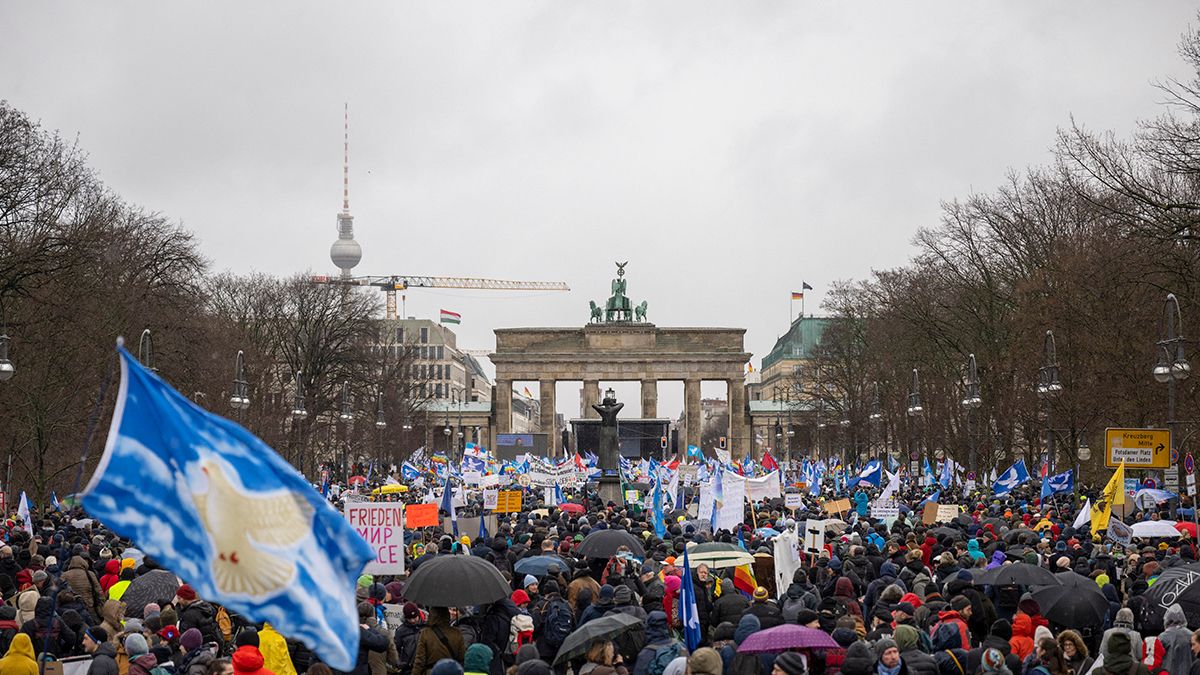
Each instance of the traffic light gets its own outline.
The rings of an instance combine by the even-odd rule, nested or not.
[[[668,446],[668,439],[665,435],[660,438],[660,443],[661,449],[666,450]]]
[[[725,436],[721,436],[720,438],[719,436],[719,448],[723,450],[726,449],[727,444],[727,440]]]

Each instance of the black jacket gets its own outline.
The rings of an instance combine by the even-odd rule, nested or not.
[[[736,625],[749,606],[749,602],[737,591],[725,592],[713,604],[709,619],[710,626],[716,627],[725,621]]]
[[[394,640],[400,665],[399,669],[400,675],[410,675],[416,653],[418,638],[421,630],[425,627],[424,623],[409,624],[406,620],[394,631]]]
[[[933,657],[917,649],[911,649],[901,653],[902,660],[906,666],[910,675],[940,675],[938,664]]]
[[[332,670],[340,675],[370,675],[369,652],[382,652],[388,650],[388,638],[381,630],[360,628],[360,638],[358,654],[354,669],[350,671],[342,671]]]
[[[198,629],[205,643],[214,642],[221,646],[225,643],[216,620],[216,608],[205,600],[197,600],[180,609],[178,613],[178,625],[180,634],[193,627]]]
[[[99,645],[93,654],[91,664],[87,672],[90,675],[119,675],[119,669],[115,659],[116,655],[116,648],[110,643],[105,642]]]

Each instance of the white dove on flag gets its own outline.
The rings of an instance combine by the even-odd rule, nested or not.
[[[272,548],[286,548],[295,545],[311,533],[313,510],[302,498],[291,492],[280,491],[259,496],[248,494],[234,485],[219,464],[211,460],[203,462],[202,469],[208,479],[208,493],[193,493],[193,501],[217,555],[212,562],[215,581],[220,591],[256,597],[265,596],[288,585],[295,573],[295,566],[268,552]]]

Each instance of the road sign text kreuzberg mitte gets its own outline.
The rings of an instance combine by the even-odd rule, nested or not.
[[[1165,469],[1170,467],[1171,434],[1169,429],[1133,429],[1107,428],[1105,435],[1105,465],[1110,468],[1117,468],[1123,461],[1127,469]]]

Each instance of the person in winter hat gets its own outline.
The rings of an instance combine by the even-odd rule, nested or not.
[[[1127,608],[1123,608],[1117,612],[1113,627],[1105,631],[1102,637],[1099,649],[1100,657],[1103,661],[1103,656],[1108,650],[1109,642],[1114,635],[1121,634],[1126,635],[1128,639],[1125,643],[1128,648],[1128,653],[1133,660],[1140,660],[1142,656],[1141,651],[1143,642],[1140,633],[1133,629],[1133,612]]]
[[[875,667],[875,657],[869,644],[860,640],[850,645],[847,649],[845,657],[841,666],[841,674],[846,675],[872,675],[876,672]]]
[[[140,633],[132,633],[126,636],[123,644],[129,660],[128,671],[129,675],[150,675],[151,671],[158,666],[158,660],[153,654],[149,653],[149,647],[145,637]]]
[[[464,659],[464,669],[465,673],[478,675],[486,675],[489,671],[491,662],[493,655],[491,648],[484,644],[480,643],[476,643],[467,648]]]
[[[874,650],[876,661],[876,672],[880,675],[904,675],[908,672],[904,665],[900,651],[895,641],[889,638],[883,638],[875,643]]]
[[[901,658],[905,665],[907,672],[911,675],[938,675],[939,671],[937,663],[932,657],[920,649],[921,640],[919,630],[913,626],[905,624],[900,624],[895,627],[893,638],[900,652]]]
[[[1112,675],[1149,675],[1149,671],[1141,661],[1132,654],[1134,648],[1127,632],[1117,632],[1107,636],[1107,643],[1101,652],[1102,665],[1092,671],[1094,675],[1101,675],[1105,673]],[[1186,669],[1178,672],[1189,672]]]
[[[723,675],[723,663],[721,657],[714,649],[707,647],[703,647],[696,650],[688,659],[688,672],[692,675]]]
[[[772,675],[806,675],[807,670],[804,657],[795,652],[783,652],[777,656],[773,664]]]

